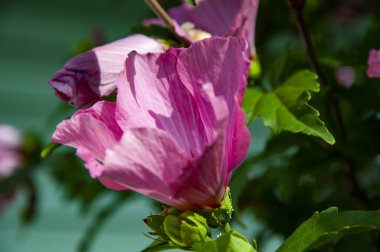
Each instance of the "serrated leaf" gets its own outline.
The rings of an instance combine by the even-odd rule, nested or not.
[[[243,235],[235,231],[231,231],[215,240],[202,243],[198,243],[194,245],[192,249],[195,251],[200,252],[205,252],[203,251],[212,252],[256,252],[256,251]]]
[[[376,211],[345,211],[339,213],[337,207],[332,207],[321,212],[317,212],[309,219],[299,226],[296,230],[284,243],[281,247],[277,249],[277,252],[300,252],[319,247],[338,238],[355,233],[359,232],[376,230],[380,230],[380,210]]]
[[[316,81],[317,75],[309,71],[305,70],[304,71],[300,71],[291,76],[286,82],[271,92],[266,93],[256,90],[251,91],[250,95],[253,103],[252,120],[260,116],[263,120],[265,125],[271,127],[274,132],[277,133],[281,131],[289,131],[295,133],[302,133],[319,137],[330,144],[334,144],[335,139],[325,126],[324,122],[319,119],[319,112],[307,103],[311,98],[310,91],[315,92],[319,92],[319,83]]]
[[[185,1],[195,6],[197,5],[197,1],[195,0],[187,0]]]

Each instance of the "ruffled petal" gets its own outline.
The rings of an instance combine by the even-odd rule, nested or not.
[[[125,72],[121,74],[118,81],[117,112],[117,119],[120,126],[125,130],[140,127],[148,127],[161,129],[167,132],[186,152],[189,158],[195,158],[202,153],[206,145],[210,142],[206,133],[203,121],[199,112],[199,106],[184,84],[179,79],[176,66],[178,57],[181,53],[183,49],[170,49],[163,54],[154,54],[140,55],[134,52],[130,53],[126,62]]]
[[[91,153],[93,158],[101,162],[104,158],[106,149],[111,147],[117,143],[121,136],[122,132],[113,118],[115,111],[115,104],[110,102],[98,102],[92,108],[77,111],[71,118],[60,123],[57,127],[52,137],[52,142],[60,143],[82,150],[80,153],[86,152]]]
[[[135,35],[122,39],[118,40],[112,43],[101,46],[84,53],[78,55],[67,62],[62,69],[58,71],[54,77],[49,81],[49,85],[55,90],[57,96],[71,104],[80,107],[87,107],[101,98],[109,95],[116,90],[116,86],[115,81],[123,68],[125,59],[128,53],[134,50],[140,53],[155,52],[163,52],[163,45],[154,40],[143,35]]]

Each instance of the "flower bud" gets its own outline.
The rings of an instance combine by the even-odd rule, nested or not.
[[[190,248],[193,244],[207,241],[212,239],[209,236],[209,230],[206,219],[202,216],[196,213],[187,211],[177,216],[173,215],[169,215],[165,217],[163,224],[165,235],[176,245],[183,248]]]
[[[165,217],[162,215],[151,215],[149,216],[143,220],[146,225],[154,231],[155,232],[150,232],[150,234],[155,235],[163,236],[164,234],[163,228],[163,224]]]

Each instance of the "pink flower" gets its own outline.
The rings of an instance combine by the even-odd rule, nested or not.
[[[153,52],[163,52],[163,46],[154,40],[143,35],[134,35],[93,49],[87,52],[78,55],[68,61],[61,70],[58,71],[53,78],[49,81],[49,85],[54,89],[57,96],[63,100],[71,104],[81,108],[88,107],[98,100],[111,94],[116,90],[116,79],[123,68],[124,62],[129,52],[135,50],[140,53]]]
[[[170,49],[164,53],[158,54],[149,53],[144,55],[132,52],[128,55],[124,70],[117,80],[118,92],[116,103],[101,101],[88,109],[79,110],[69,119],[59,124],[52,138],[53,141],[77,148],[77,155],[83,159],[92,176],[99,179],[104,185],[114,190],[125,190],[130,189],[149,196],[169,205],[184,209],[212,208],[219,206],[229,182],[230,174],[244,159],[248,150],[250,135],[245,123],[245,117],[238,100],[239,92],[245,88],[249,64],[243,53],[247,45],[243,38],[210,38],[193,44],[188,48]]]
[[[178,7],[173,8],[168,11],[169,15],[176,21],[175,28],[179,36],[184,37],[188,40],[197,40],[197,37],[204,38],[205,34],[200,32],[206,32],[213,36],[221,37],[234,36],[245,38],[249,44],[248,52],[250,57],[252,52],[254,44],[255,26],[259,0],[200,0],[198,6],[196,6],[186,3]],[[162,25],[163,23],[156,19],[145,20],[145,25],[154,24]],[[196,30],[191,31],[189,24],[193,24]],[[178,28],[181,26],[183,31]]]
[[[21,163],[20,144],[21,146],[21,135],[19,131],[15,128],[9,125],[0,124],[0,178],[10,176]]]
[[[369,53],[368,66],[367,73],[368,77],[372,78],[375,77],[380,77],[380,50],[378,50],[372,49]]]
[[[347,89],[351,88],[353,86],[355,79],[355,71],[353,67],[347,66],[343,66],[338,68],[335,70],[335,75],[339,85]]]
[[[9,125],[0,124],[0,180],[7,177],[12,175],[15,171],[21,164],[21,155],[20,151],[21,139],[21,135],[19,131],[15,128]],[[5,192],[5,194],[0,194],[0,211],[12,200],[13,196],[13,190]]]

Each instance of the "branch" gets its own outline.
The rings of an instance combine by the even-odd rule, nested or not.
[[[294,13],[302,36],[304,41],[308,57],[309,57],[310,61],[314,68],[319,78],[321,86],[328,87],[328,85],[317,56],[316,55],[314,47],[311,36],[307,28],[303,12],[306,0],[289,0],[291,6]],[[343,122],[338,103],[335,97],[331,92],[331,89],[328,89],[326,93],[326,97],[328,101],[337,127],[337,131],[341,140],[345,141],[346,137],[346,133],[343,126]]]
[[[326,79],[324,75],[319,61],[316,55],[312,39],[304,18],[304,7],[307,0],[288,0],[294,13],[298,25],[305,44],[306,50],[311,63],[316,71],[320,81],[321,86],[328,87]],[[353,160],[345,154],[341,147],[337,147],[337,153],[340,155],[346,178],[351,184],[350,193],[364,206],[368,206],[368,201],[367,197],[365,193],[360,186],[355,174],[355,169],[353,164]],[[346,141],[346,132],[343,125],[342,115],[341,114],[337,99],[332,92],[331,89],[326,89],[326,98],[329,104],[332,114],[334,120],[336,124],[338,134],[341,140],[342,146]]]

